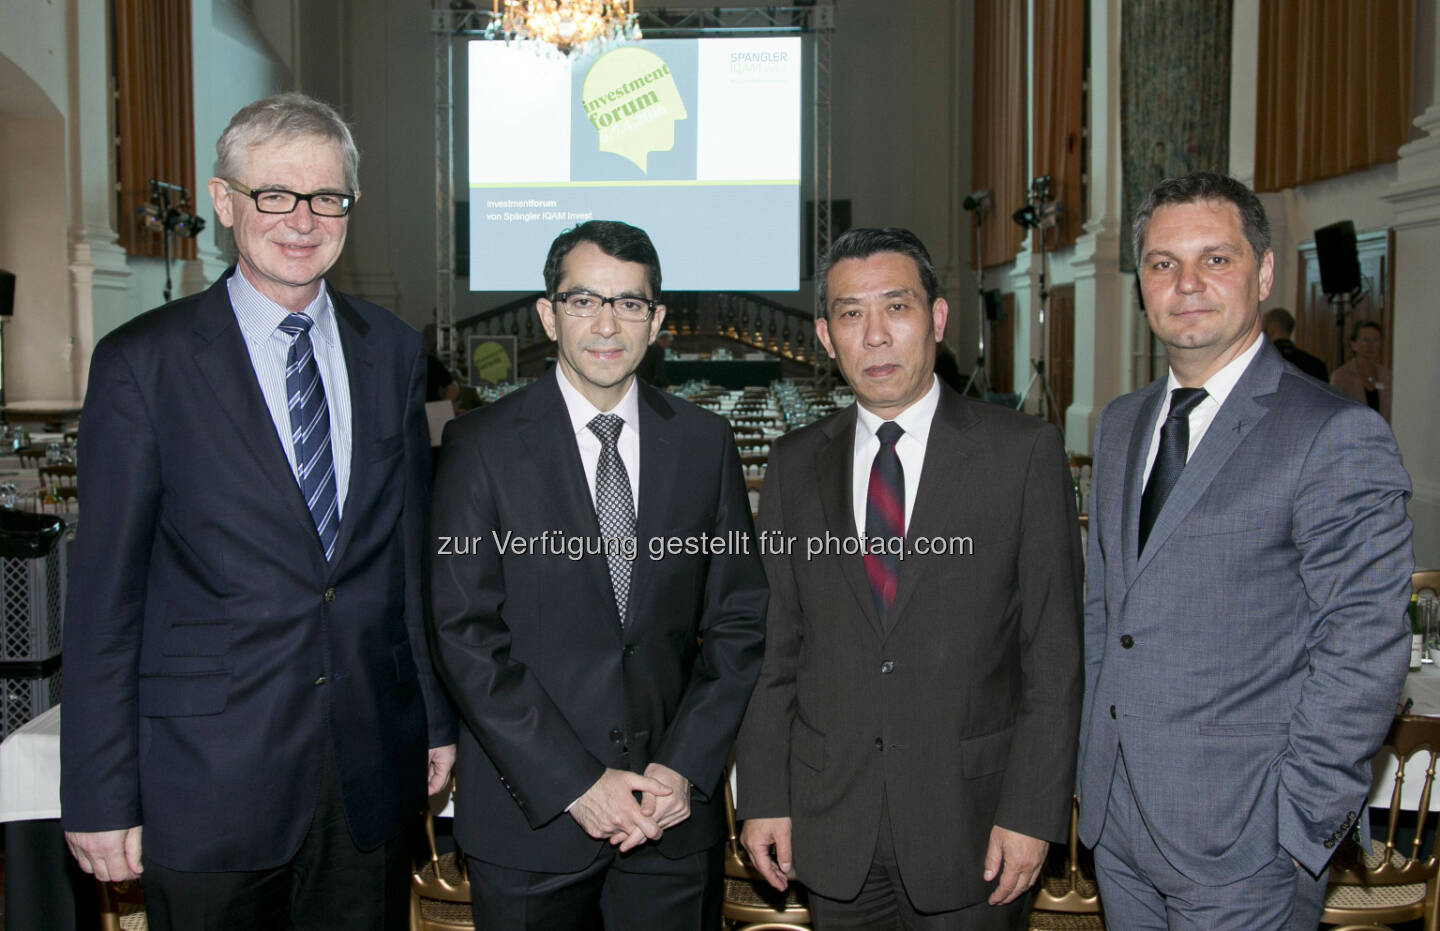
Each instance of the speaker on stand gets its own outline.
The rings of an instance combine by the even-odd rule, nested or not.
[[[1333,369],[1345,363],[1345,326],[1349,308],[1353,307],[1362,294],[1363,284],[1358,255],[1356,231],[1353,221],[1346,220],[1314,230],[1317,261],[1319,267],[1322,290],[1335,308],[1335,320],[1337,335],[1337,354]]]

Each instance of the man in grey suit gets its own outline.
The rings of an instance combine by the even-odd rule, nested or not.
[[[820,271],[818,336],[854,390],[857,404],[778,440],[771,455],[760,510],[761,550],[771,588],[765,659],[738,743],[738,792],[744,845],[773,886],[784,889],[790,867],[807,887],[818,928],[1023,928],[1027,898],[1050,841],[1067,837],[1080,693],[1080,551],[1070,480],[1059,432],[1031,416],[965,399],[935,379],[933,359],[948,313],[928,252],[908,230],[853,230],[834,242]]]
[[[1382,418],[1301,374],[1261,335],[1259,304],[1270,292],[1274,262],[1265,212],[1253,192],[1227,176],[1199,172],[1160,183],[1137,212],[1134,235],[1147,318],[1169,356],[1169,376],[1108,405],[1096,426],[1085,626],[1086,690],[1080,754],[1080,837],[1093,847],[1107,923],[1123,929],[1316,928],[1332,852],[1361,816],[1372,774],[1368,762],[1386,733],[1407,667],[1407,629],[1402,622],[1411,571],[1409,484],[1392,435]]]

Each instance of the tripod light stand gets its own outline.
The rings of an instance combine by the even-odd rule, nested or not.
[[[1013,220],[1028,231],[1036,231],[1038,235],[1041,269],[1039,279],[1039,310],[1040,358],[1031,358],[1033,374],[1015,409],[1022,410],[1032,390],[1039,384],[1041,391],[1041,418],[1049,421],[1052,411],[1063,438],[1064,426],[1058,422],[1060,413],[1045,368],[1045,358],[1048,300],[1048,266],[1047,231],[1055,227],[1061,207],[1050,198],[1051,175],[1035,177],[1030,186],[1026,204],[1012,215]]]
[[[975,269],[978,310],[977,324],[978,336],[977,358],[974,370],[960,393],[967,396],[973,386],[979,396],[982,400],[991,389],[987,374],[986,355],[986,328],[988,324],[983,277],[982,244],[982,229],[986,205],[990,203],[992,193],[990,189],[981,189],[967,196],[961,205],[975,216],[975,250],[976,264]]]

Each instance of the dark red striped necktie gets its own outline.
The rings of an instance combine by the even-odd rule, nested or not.
[[[878,428],[877,435],[881,445],[873,461],[868,484],[865,531],[868,544],[863,561],[878,613],[882,619],[886,618],[895,598],[900,562],[898,547],[903,545],[905,514],[905,496],[903,468],[895,448],[896,443],[904,431],[895,422],[885,422]]]

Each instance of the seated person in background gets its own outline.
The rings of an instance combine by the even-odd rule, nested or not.
[[[647,349],[635,374],[642,380],[655,387],[668,387],[670,383],[665,371],[665,360],[667,351],[673,343],[673,333],[666,329],[661,329],[653,342]]]
[[[457,417],[466,412],[481,406],[485,403],[480,396],[478,390],[472,386],[458,387],[452,401],[454,412]]]
[[[1328,380],[1328,368],[1322,360],[1296,347],[1291,339],[1295,326],[1295,319],[1289,311],[1283,308],[1275,307],[1264,313],[1262,324],[1263,332],[1284,359],[1294,365],[1304,373],[1323,382]]]
[[[1383,338],[1383,329],[1375,321],[1363,320],[1354,324],[1351,331],[1350,342],[1353,359],[1336,369],[1331,378],[1331,384],[1343,394],[1376,410],[1388,423],[1391,410],[1391,372],[1379,362]]]

